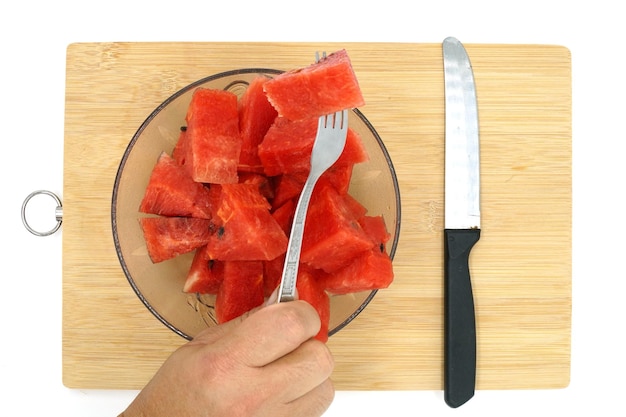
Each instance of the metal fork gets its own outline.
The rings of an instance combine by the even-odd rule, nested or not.
[[[330,115],[321,116],[318,121],[318,128],[311,156],[311,169],[298,201],[290,235],[277,302],[295,301],[295,292],[305,220],[309,204],[314,187],[321,175],[336,162],[343,150],[346,141],[348,125],[348,110],[343,110]]]

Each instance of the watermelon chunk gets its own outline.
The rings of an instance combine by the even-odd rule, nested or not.
[[[381,248],[374,246],[369,250],[358,255],[354,259],[350,264],[330,274],[324,275],[320,280],[320,285],[332,294],[340,295],[349,293],[387,288],[393,280],[394,275],[391,260],[386,252],[381,250]]]
[[[187,275],[183,289],[183,292],[189,293],[212,294],[217,294],[223,280],[224,272],[224,262],[217,260],[206,259],[205,250],[204,246],[196,250],[192,263]]]
[[[194,217],[207,219],[211,218],[212,207],[208,190],[202,184],[195,182],[181,166],[164,151],[159,157],[151,173],[147,187],[139,208],[140,212],[168,216]]]
[[[254,308],[259,306],[264,302],[263,281],[263,263],[259,261],[229,261],[224,263],[224,268],[223,281],[216,296],[215,305],[216,320],[220,323],[224,323],[238,317]]]
[[[207,183],[236,183],[238,179],[237,170],[242,144],[239,129],[238,100],[235,94],[227,91],[214,89],[198,88],[194,93],[186,115],[187,129],[186,127],[187,153],[185,163],[193,179],[198,182]]]
[[[372,247],[371,237],[367,235],[358,222],[350,208],[349,204],[344,197],[337,192],[333,187],[328,186],[314,189],[306,219],[301,255],[301,261],[313,267],[322,269],[327,272],[333,272],[350,263],[356,256]]]
[[[215,213],[221,225],[208,242],[206,250],[206,256],[211,259],[230,260],[270,260],[286,252],[288,239],[281,227],[269,212],[270,204],[260,193],[258,187],[254,184],[222,184],[219,204]]]
[[[380,248],[383,252],[385,249],[385,245],[389,240],[391,236],[386,227],[385,221],[382,216],[367,216],[365,215],[358,219],[359,223],[363,229],[371,238],[375,246]]]
[[[272,176],[287,173],[308,172],[310,168],[310,157],[317,132],[318,118],[310,118],[292,121],[282,117],[278,117],[268,131],[258,148],[258,155],[261,160],[266,174]],[[343,153],[333,166],[350,165],[367,161],[369,157],[362,141],[357,132],[349,128]]]
[[[335,164],[322,174],[318,181],[318,184],[322,184],[327,183],[336,189],[341,194],[347,195],[348,193],[354,165],[352,164],[347,164],[339,165]]]
[[[264,76],[260,76],[252,80],[239,102],[239,107],[240,129],[242,140],[242,145],[238,169],[241,171],[263,173],[263,168],[258,153],[258,146],[261,142],[267,131],[277,116],[277,112],[268,100],[263,90],[263,86],[269,78]]]
[[[292,226],[295,213],[295,209],[298,202],[294,199],[288,200],[281,206],[277,208],[272,212],[272,216],[280,226],[287,236],[289,236]]]
[[[149,256],[154,264],[192,251],[204,245],[209,241],[211,234],[211,221],[207,219],[203,219],[186,217],[148,217],[139,219],[141,227],[143,231],[147,246]]]
[[[281,116],[294,120],[316,117],[345,109],[363,106],[365,102],[350,60],[346,50],[340,50],[329,55],[315,64],[280,74],[264,84],[264,89],[269,100]]]

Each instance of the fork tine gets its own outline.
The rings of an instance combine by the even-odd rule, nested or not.
[[[347,110],[342,110],[329,115],[323,116],[325,120],[325,126],[328,126],[328,119],[332,120],[330,126],[332,128],[343,129],[347,124]]]
[[[327,120],[330,119],[330,123],[329,127],[327,122],[327,127],[334,128],[336,127],[336,123],[338,118],[338,114],[337,112],[327,116]]]
[[[336,112],[333,116],[334,126],[339,129],[342,130],[346,128],[347,127],[348,119],[348,111],[346,110]]]
[[[341,113],[342,126],[342,130],[343,130],[347,129],[348,123],[348,110],[346,109],[344,109]]]
[[[326,52],[324,50],[322,53],[321,58],[319,51],[316,51],[315,56],[315,62],[317,63],[321,60],[325,59],[327,56]]]
[[[320,116],[318,126],[318,130],[321,128],[327,128],[343,130],[343,129],[347,128],[348,118],[348,110],[342,110],[331,114]]]

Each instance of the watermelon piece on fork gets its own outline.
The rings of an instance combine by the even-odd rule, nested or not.
[[[280,115],[288,119],[297,120],[329,114],[346,109],[363,106],[365,102],[349,57],[346,50],[342,49],[333,53],[309,66],[285,72],[266,82],[263,87],[269,101],[276,109]]]

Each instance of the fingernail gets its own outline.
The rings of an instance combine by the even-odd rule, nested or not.
[[[279,287],[277,287],[266,301],[264,305],[264,306],[268,306],[277,303],[278,299],[278,297]],[[297,287],[294,291],[294,299],[297,300],[299,299],[298,294],[298,292]]]
[[[277,287],[272,293],[265,303],[265,306],[269,306],[270,305],[275,304],[278,299],[278,292],[279,288]]]

